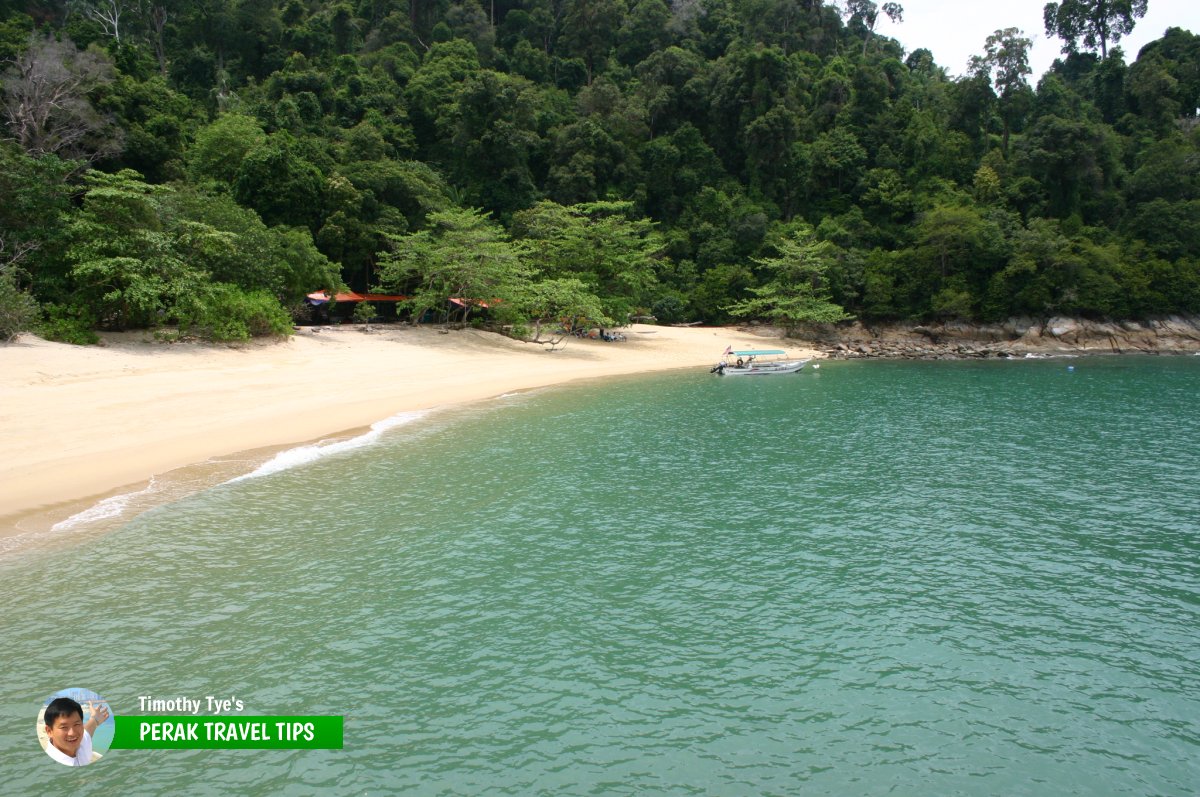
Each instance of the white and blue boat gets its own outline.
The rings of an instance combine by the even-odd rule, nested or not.
[[[785,350],[748,350],[734,351],[727,349],[722,358],[709,372],[723,376],[744,376],[790,374],[799,372],[810,360],[806,359],[798,360],[788,358]],[[760,359],[766,357],[775,359]]]

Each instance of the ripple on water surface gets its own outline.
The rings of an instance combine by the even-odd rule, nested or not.
[[[1115,359],[1061,363],[830,363],[817,372],[758,382],[679,376],[622,380],[526,395],[424,418],[305,466],[228,485],[155,511],[69,555],[87,573],[85,638],[105,641],[76,677],[107,696],[236,694],[253,713],[345,714],[345,751],[112,753],[85,793],[150,793],[172,788],[209,793],[589,793],[755,794],[846,793],[1192,794],[1200,790],[1200,662],[1199,416],[1194,410],[1200,362]],[[15,716],[62,684],[38,662],[43,630],[61,619],[39,596],[58,563],[34,554],[5,566],[1,627],[10,671],[0,698]],[[9,783],[32,789],[45,770],[19,761]],[[26,739],[0,731],[7,749],[24,749]]]

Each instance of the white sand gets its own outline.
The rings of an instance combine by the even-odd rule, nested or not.
[[[564,349],[552,352],[485,332],[379,327],[369,334],[356,327],[306,329],[286,342],[239,347],[149,342],[144,334],[109,335],[103,347],[75,347],[24,336],[0,349],[0,518],[15,519],[18,515],[109,492],[189,464],[250,449],[299,443],[366,425],[401,412],[483,399],[509,392],[589,378],[712,365],[728,344],[736,348],[775,348],[780,342],[725,328],[679,328],[637,325],[625,331],[628,342],[568,339]],[[783,345],[795,356],[821,356],[797,347]],[[15,527],[0,522],[0,535]]]

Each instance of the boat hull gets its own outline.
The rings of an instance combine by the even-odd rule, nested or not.
[[[790,374],[799,372],[810,360],[800,360],[775,363],[769,363],[757,364],[750,367],[718,366],[712,370],[720,376],[760,376]]]

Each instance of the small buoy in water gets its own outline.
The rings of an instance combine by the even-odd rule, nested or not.
[[[820,368],[820,365],[818,364],[814,364],[813,367],[814,370],[816,370]]]
[[[1073,366],[1068,366],[1067,369],[1069,371],[1074,371],[1074,366],[1072,365]]]

